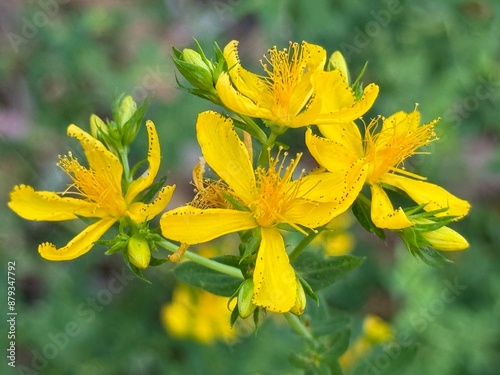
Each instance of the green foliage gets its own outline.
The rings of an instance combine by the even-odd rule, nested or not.
[[[185,262],[176,267],[175,274],[178,279],[186,284],[202,288],[212,293],[223,296],[230,297],[235,293],[242,281],[241,279],[227,275],[217,271],[208,268],[193,262]],[[212,258],[214,260],[224,264],[233,265],[238,262],[235,258],[228,256],[224,256],[220,257]]]
[[[357,232],[355,255],[368,257],[359,272],[349,273],[351,280],[337,282],[336,270],[346,273],[360,261],[359,256],[316,272],[305,265],[307,258],[296,260],[301,274],[316,292],[318,286],[334,284],[321,292],[323,312],[310,300],[303,321],[310,315],[312,322],[331,319],[339,308],[378,313],[394,325],[401,350],[395,359],[381,346],[350,372],[416,375],[495,375],[500,367],[498,352],[500,332],[499,211],[498,179],[500,124],[498,120],[499,84],[498,39],[500,7],[496,1],[327,1],[266,1],[164,2],[154,0],[118,7],[106,2],[57,2],[58,9],[42,8],[51,1],[5,5],[0,60],[0,135],[0,193],[6,202],[9,188],[23,180],[43,189],[60,190],[62,177],[54,165],[67,148],[64,130],[70,122],[86,127],[90,108],[103,119],[113,117],[107,105],[122,92],[130,92],[138,103],[150,95],[153,99],[146,117],[155,119],[162,143],[162,174],[184,181],[199,153],[192,146],[196,113],[212,105],[176,89],[174,66],[170,61],[170,44],[187,48],[195,36],[204,47],[240,38],[244,61],[256,62],[270,45],[286,46],[289,40],[303,40],[324,45],[330,51],[343,50],[355,76],[369,62],[361,83],[379,82],[385,100],[376,102],[373,112],[388,115],[400,107],[410,111],[416,101],[425,121],[441,116],[440,141],[428,149],[434,156],[417,155],[406,163],[407,170],[420,171],[473,203],[472,214],[459,227],[472,246],[466,253],[448,255],[455,264],[438,269],[429,268],[409,256],[399,239],[388,233],[385,243]],[[208,347],[170,337],[160,324],[159,309],[170,297],[175,282],[167,266],[144,271],[151,284],[142,283],[117,257],[103,257],[104,246],[74,262],[55,264],[40,259],[36,250],[38,243],[51,239],[62,245],[75,231],[61,224],[25,222],[16,217],[3,205],[1,209],[0,259],[3,266],[10,260],[16,260],[19,311],[16,341],[18,352],[16,372],[3,365],[4,373],[37,372],[44,374],[106,375],[167,374],[268,374],[339,373],[335,358],[345,349],[349,329],[353,340],[356,334],[350,322],[340,317],[332,327],[311,326],[311,332],[324,338],[323,347],[311,348],[280,322],[262,318],[257,335],[250,333],[231,346],[219,343]],[[456,280],[467,287],[441,308],[442,292],[450,289],[442,282]],[[353,210],[361,224],[371,230],[367,208],[358,202]],[[192,273],[211,277],[214,290],[221,284],[218,273],[196,268]],[[197,281],[182,264],[174,271],[195,285]],[[293,361],[305,371],[295,369],[288,361],[291,350],[297,353]],[[9,40],[9,32],[23,38],[19,45]],[[230,289],[221,292],[230,296],[242,281],[235,282]],[[286,139],[288,144],[302,146],[297,139]],[[66,330],[73,321],[79,330]],[[39,372],[32,367],[38,357]],[[48,23],[39,24],[45,14]],[[35,25],[29,35],[28,23]],[[192,187],[185,186],[187,197]],[[4,266],[0,276],[6,279]]]
[[[362,263],[364,259],[360,257],[352,256],[348,255],[331,257],[327,258],[315,252],[302,252],[294,263],[294,267],[299,274],[305,279],[311,288],[315,291],[322,289],[331,285],[346,276],[345,275],[359,267]]]

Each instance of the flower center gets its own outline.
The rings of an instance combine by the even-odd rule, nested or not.
[[[287,222],[283,215],[287,210],[292,202],[297,196],[299,184],[291,184],[292,175],[297,166],[302,154],[297,154],[296,158],[291,160],[288,166],[284,168],[284,162],[288,153],[284,153],[284,159],[279,164],[279,154],[274,158],[270,158],[269,169],[266,170],[260,167],[256,169],[257,187],[259,197],[255,202],[251,203],[249,208],[251,209],[259,225],[265,227],[269,227],[281,222]]]
[[[365,135],[364,139],[366,160],[371,166],[367,179],[370,183],[378,180],[381,175],[390,171],[398,171],[404,174],[404,160],[414,154],[417,154],[416,150],[421,147],[424,146],[437,139],[434,127],[437,121],[433,121],[422,126],[412,126],[412,124],[406,125],[405,123],[395,124],[393,126],[385,128],[378,133],[374,134],[372,133],[378,124],[378,119],[374,119],[365,129]],[[425,154],[425,152],[419,152],[419,154]]]
[[[61,156],[58,164],[65,173],[73,180],[73,184],[69,186],[65,193],[72,187],[77,191],[72,193],[97,204],[101,208],[107,212],[113,217],[122,217],[126,210],[126,204],[119,186],[116,186],[103,175],[97,173],[93,169],[88,169],[80,164],[76,158],[75,159],[70,151],[67,156]]]
[[[268,51],[268,56],[264,56],[267,63],[261,61],[262,66],[269,77],[265,79],[273,96],[273,106],[272,110],[277,118],[277,125],[285,125],[303,108],[293,108],[299,103],[303,104],[303,98],[296,98],[297,94],[307,98],[310,94],[311,87],[310,83],[304,88],[304,92],[297,93],[297,88],[301,82],[303,74],[307,71],[306,59],[304,57],[304,47],[301,48],[298,43],[290,43],[290,47],[278,51],[276,47]]]

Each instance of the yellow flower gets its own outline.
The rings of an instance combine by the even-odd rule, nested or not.
[[[392,330],[389,324],[376,315],[368,314],[363,321],[363,329],[361,334],[340,358],[340,363],[343,369],[347,370],[351,369],[365,357],[366,357],[375,346],[379,344],[389,342],[394,338]]]
[[[181,207],[165,213],[160,220],[163,235],[167,238],[189,244],[206,242],[229,233],[256,228],[260,228],[261,240],[253,276],[255,287],[253,303],[276,312],[287,312],[296,302],[296,279],[294,271],[289,261],[282,236],[276,226],[284,222],[301,231],[299,226],[314,228],[325,224],[335,216],[345,211],[353,202],[362,186],[366,173],[362,166],[356,164],[342,174],[323,173],[305,176],[292,181],[292,175],[299,161],[300,153],[285,169],[283,161],[278,164],[278,158],[271,158],[269,169],[257,168],[255,172],[247,149],[235,131],[231,120],[211,111],[199,114],[197,125],[197,135],[205,160],[227,185],[226,195],[244,209],[220,208],[201,208],[190,206]],[[324,197],[335,196],[335,201],[324,202]]]
[[[325,229],[314,239],[312,243],[323,248],[323,251],[326,255],[335,256],[350,254],[355,244],[355,238],[349,231],[349,227],[353,224],[354,219],[351,213],[346,212],[336,217],[327,224]]]
[[[378,93],[378,87],[372,84],[367,87],[362,98],[358,101],[340,70],[323,72],[326,60],[326,52],[322,47],[304,42],[300,45],[292,42],[288,49],[279,50],[275,47],[269,50],[269,57],[266,57],[267,63],[261,63],[267,76],[257,75],[246,70],[241,66],[237,50],[238,42],[233,40],[223,49],[229,71],[219,76],[216,86],[221,101],[230,109],[237,113],[252,117],[264,119],[271,125],[296,128],[316,123],[343,121],[351,121],[360,117],[371,107]]]
[[[405,214],[402,208],[395,209],[383,188],[385,184],[404,191],[418,204],[425,204],[424,210],[430,211],[447,208],[437,216],[456,216],[457,219],[466,215],[470,207],[468,202],[458,198],[439,186],[426,182],[425,178],[405,170],[402,164],[404,160],[416,152],[418,148],[436,139],[434,129],[437,119],[420,127],[420,114],[415,109],[412,113],[399,112],[384,119],[381,130],[377,134],[372,133],[378,123],[378,119],[374,120],[367,126],[363,137],[355,123],[350,122],[333,126],[321,126],[320,130],[326,138],[317,137],[309,129],[306,134],[306,142],[309,150],[318,163],[329,171],[334,172],[342,169],[356,161],[362,161],[367,167],[366,183],[370,186],[372,198],[371,215],[372,220],[377,227],[391,229],[401,229],[414,225]]]
[[[237,332],[236,329],[232,329],[229,323],[231,314],[227,304],[227,298],[215,295],[206,291],[181,284],[173,291],[172,301],[161,308],[161,321],[167,331],[173,336],[179,338],[190,338],[204,344],[209,344],[219,339],[226,342],[230,342],[234,340]]]
[[[75,125],[70,125],[67,131],[68,135],[79,140],[88,161],[88,168],[84,166],[70,153],[60,159],[58,165],[74,181],[65,192],[59,195],[53,192],[43,191],[35,191],[32,187],[25,185],[18,185],[11,191],[9,207],[20,216],[28,220],[47,221],[61,221],[75,219],[79,217],[94,218],[99,220],[91,224],[75,237],[65,246],[59,249],[54,245],[48,242],[39,245],[38,251],[43,258],[56,261],[74,259],[88,252],[96,241],[115,223],[122,217],[128,217],[136,223],[148,221],[161,212],[169,202],[175,186],[167,186],[161,189],[156,199],[150,204],[135,201],[139,194],[151,186],[158,171],[160,162],[160,149],[158,137],[153,123],[149,120],[146,124],[149,141],[148,161],[150,167],[142,176],[131,182],[124,195],[122,191],[122,183],[123,167],[118,158],[99,141]],[[67,197],[72,194],[77,197]]]

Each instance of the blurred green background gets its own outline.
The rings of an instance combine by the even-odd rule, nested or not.
[[[351,277],[324,292],[330,309],[351,315],[354,333],[364,313],[375,313],[393,324],[397,337],[391,351],[380,346],[352,371],[357,374],[497,374],[500,367],[500,212],[500,105],[500,3],[496,1],[359,1],[169,0],[126,1],[110,0],[22,0],[0,3],[0,200],[5,203],[14,184],[27,183],[41,190],[61,191],[67,180],[55,165],[58,155],[80,148],[64,134],[68,124],[75,123],[86,129],[90,113],[110,118],[111,103],[121,92],[131,93],[138,102],[150,95],[154,100],[147,117],[154,120],[160,133],[163,155],[161,172],[179,187],[173,206],[189,200],[191,170],[200,153],[193,134],[196,115],[212,105],[177,89],[170,48],[193,47],[195,37],[210,55],[213,40],[221,46],[238,38],[244,66],[259,72],[258,60],[272,45],[285,46],[291,40],[322,44],[330,52],[342,50],[355,74],[369,61],[364,83],[377,82],[382,90],[369,115],[389,115],[398,110],[411,111],[418,102],[424,122],[440,116],[439,140],[427,148],[433,155],[417,155],[405,165],[472,203],[470,216],[453,226],[468,238],[471,249],[459,254],[448,254],[455,264],[441,269],[431,268],[410,256],[398,240],[390,236],[385,244],[355,225],[356,253],[369,258]],[[170,337],[160,323],[159,310],[170,299],[175,285],[171,265],[145,271],[152,285],[131,278],[119,256],[105,257],[99,245],[84,257],[68,263],[51,263],[37,256],[37,244],[49,240],[63,245],[77,230],[66,223],[42,223],[23,221],[2,204],[0,208],[1,306],[6,306],[7,261],[16,261],[17,315],[16,327],[17,369],[10,371],[3,358],[0,373],[124,375],[175,374],[301,374],[287,361],[291,350],[301,350],[301,342],[280,319],[266,321],[256,334],[245,334],[233,345],[220,343],[209,346]],[[5,307],[0,340],[4,354],[8,345]],[[139,135],[137,159],[145,152],[145,132]],[[123,287],[109,294],[109,282],[118,279]]]

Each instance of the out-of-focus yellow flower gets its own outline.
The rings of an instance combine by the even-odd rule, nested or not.
[[[355,243],[355,237],[347,230],[352,224],[354,220],[352,214],[346,212],[334,218],[328,223],[326,227],[313,241],[313,245],[321,246],[326,255],[334,256],[345,255],[350,253],[354,247]]]
[[[176,338],[191,339],[204,344],[209,344],[219,340],[230,342],[236,338],[236,328],[231,328],[230,323],[230,311],[227,305],[228,299],[224,297],[218,296],[198,288],[190,287],[183,284],[179,284],[173,293],[172,301],[161,308],[161,321],[167,331]]]
[[[268,51],[269,55],[262,65],[267,76],[262,76],[249,72],[241,66],[237,50],[238,42],[233,40],[224,49],[224,54],[228,67],[228,73],[223,73],[219,76],[216,86],[221,101],[230,109],[237,113],[266,120],[268,126],[275,126],[296,128],[318,123],[331,123],[341,121],[351,121],[360,117],[371,107],[378,94],[378,86],[371,84],[367,86],[361,98],[357,100],[353,91],[348,84],[347,79],[340,70],[325,72],[326,52],[322,47],[305,42],[300,45],[296,43],[290,43],[290,47],[279,51],[275,46]]]
[[[54,261],[71,260],[88,252],[96,241],[115,223],[125,216],[137,223],[142,223],[151,219],[160,213],[167,206],[175,187],[167,186],[161,189],[156,199],[150,204],[135,201],[139,194],[152,185],[159,168],[160,162],[160,147],[154,124],[149,120],[146,125],[149,138],[149,149],[147,159],[149,167],[145,174],[130,183],[124,194],[122,190],[123,167],[119,159],[98,140],[75,125],[70,125],[67,129],[68,135],[79,140],[88,161],[88,167],[83,166],[71,153],[61,158],[58,164],[74,181],[63,194],[44,191],[35,191],[32,187],[25,185],[18,185],[11,191],[9,207],[20,216],[28,220],[47,221],[61,221],[75,219],[79,217],[94,218],[99,220],[91,224],[75,237],[65,246],[59,249],[54,245],[48,242],[39,245],[38,251],[43,258]],[[68,197],[73,194],[77,197]]]
[[[344,370],[347,370],[351,368],[362,359],[369,354],[372,349],[377,345],[391,341],[393,338],[393,333],[389,324],[376,315],[368,314],[365,318],[363,324],[363,329],[361,334],[348,349],[339,359],[341,365]]]
[[[371,219],[377,227],[397,230],[414,225],[401,208],[394,209],[390,200],[382,186],[388,185],[404,191],[418,204],[425,204],[424,210],[429,211],[447,209],[435,216],[456,216],[457,220],[468,213],[470,206],[468,202],[453,195],[441,187],[424,181],[425,178],[409,172],[402,168],[404,160],[415,153],[417,149],[436,139],[434,129],[437,119],[420,127],[420,114],[415,109],[412,113],[399,112],[383,120],[382,129],[377,133],[373,133],[378,123],[378,119],[374,120],[367,126],[363,137],[355,123],[351,122],[345,123],[340,126],[321,126],[320,130],[326,138],[314,135],[310,129],[306,134],[306,143],[311,153],[320,165],[332,172],[343,170],[347,166],[358,160],[362,161],[368,168],[365,182],[370,186],[372,196],[371,213]]]
[[[292,176],[300,158],[300,154],[285,168],[283,161],[279,162],[277,158],[271,158],[269,169],[259,167],[255,172],[247,149],[235,131],[231,120],[211,111],[207,111],[199,115],[197,123],[197,135],[205,160],[226,184],[225,196],[238,207],[232,208],[210,208],[202,209],[191,206],[180,207],[164,214],[160,221],[163,235],[167,238],[189,244],[195,244],[209,241],[229,233],[256,228],[260,230],[261,241],[253,277],[255,288],[253,303],[275,312],[288,312],[296,302],[297,289],[295,272],[290,264],[282,236],[276,226],[280,224],[287,224],[301,231],[299,225],[309,228],[315,228],[325,224],[335,216],[345,211],[352,203],[361,189],[364,178],[358,177],[364,173],[362,168],[353,167],[341,174],[326,173],[307,175],[292,181]],[[337,196],[333,201],[323,202],[323,197]]]

